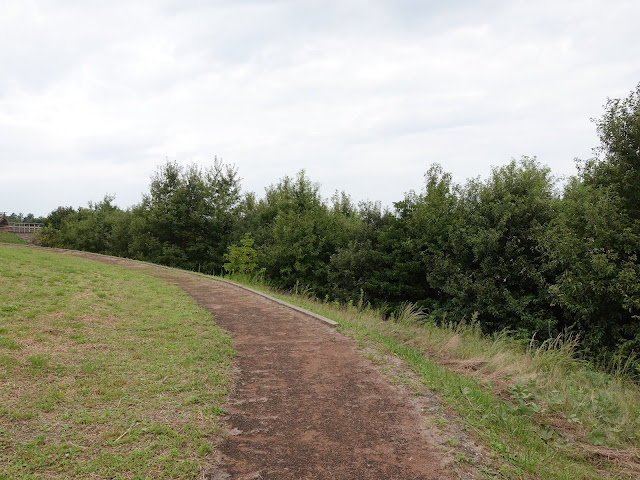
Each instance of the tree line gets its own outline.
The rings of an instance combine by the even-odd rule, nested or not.
[[[218,274],[226,269],[258,273],[274,286],[287,290],[302,285],[318,297],[340,302],[367,302],[389,313],[405,302],[413,302],[428,312],[435,321],[475,321],[488,333],[508,330],[521,337],[543,340],[568,330],[580,336],[585,357],[599,361],[633,357],[640,347],[640,85],[626,98],[608,100],[602,117],[594,121],[601,141],[594,159],[578,162],[578,174],[560,184],[549,169],[528,156],[493,169],[486,179],[475,178],[458,185],[441,165],[433,164],[426,173],[423,190],[407,193],[389,209],[371,201],[355,204],[347,194],[338,192],[324,200],[317,185],[303,170],[266,188],[263,198],[242,191],[237,169],[216,159],[209,167],[168,162],[157,169],[140,203],[124,211],[114,205],[112,196],[83,208],[59,207],[48,216],[41,240],[44,245],[84,250],[144,260],[185,269]]]

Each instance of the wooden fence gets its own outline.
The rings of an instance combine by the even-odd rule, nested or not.
[[[9,225],[7,226],[0,227],[0,231],[6,231],[14,233],[36,233],[42,230],[44,224],[38,223],[28,223],[24,224],[20,223],[9,223]]]

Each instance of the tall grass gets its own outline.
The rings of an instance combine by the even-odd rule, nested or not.
[[[524,343],[505,332],[484,336],[475,318],[468,322],[438,321],[413,304],[405,304],[388,319],[378,310],[362,305],[342,305],[312,298],[306,290],[304,297],[271,289],[263,283],[250,282],[244,277],[237,280],[338,322],[342,331],[365,343],[372,344],[403,360],[406,366],[418,374],[425,386],[440,393],[445,401],[459,413],[464,428],[470,429],[495,455],[498,466],[493,473],[502,478],[588,479],[605,478],[638,478],[640,474],[640,388],[626,377],[602,372],[579,360],[576,354],[580,339],[568,333],[540,342]]]

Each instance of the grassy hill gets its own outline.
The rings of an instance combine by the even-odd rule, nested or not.
[[[178,288],[141,273],[83,259],[53,253],[0,246],[0,438],[0,479],[61,478],[195,478],[203,465],[212,462],[213,451],[219,436],[217,417],[221,414],[230,377],[230,360],[233,354],[229,338],[214,324],[211,314],[201,309]]]
[[[0,243],[17,244],[25,245],[28,243],[19,237],[14,233],[10,232],[0,231]]]
[[[0,246],[0,467],[0,478],[195,478],[202,467],[212,461],[221,413],[230,377],[231,341],[213,323],[210,314],[196,306],[180,289],[139,272],[41,250],[26,250]],[[487,337],[473,324],[436,325],[429,317],[409,305],[391,321],[382,321],[380,313],[363,305],[340,305],[303,296],[269,292],[339,322],[341,331],[354,337],[368,357],[419,394],[425,387],[439,393],[445,410],[453,412],[459,427],[467,431],[490,452],[492,463],[482,468],[486,479],[631,479],[640,476],[640,388],[620,375],[609,375],[590,368],[574,356],[577,340],[567,335],[536,348],[519,343],[503,334]],[[458,462],[474,462],[472,457],[459,455]],[[434,424],[448,420],[433,414]],[[252,285],[257,289],[269,289],[264,284]]]

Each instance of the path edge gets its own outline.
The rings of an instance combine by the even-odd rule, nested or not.
[[[201,274],[194,272],[190,272],[199,275],[204,275],[205,277],[213,279],[217,281],[229,284],[261,296],[274,302],[289,308],[317,320],[323,322],[332,327],[340,325],[335,321],[327,318],[323,316],[284,301],[270,295],[235,282],[223,278]]]
[[[31,245],[27,245],[13,244],[0,242],[0,246],[44,250],[52,252],[73,253],[80,253],[116,259],[126,260],[141,264],[207,278],[207,279],[227,284],[258,295],[278,304],[293,310],[306,316],[319,321],[333,328],[337,327],[339,324],[335,321],[300,307],[294,305],[262,292],[243,285],[233,281],[211,275],[176,268],[144,261],[115,256],[69,249],[46,247]]]

